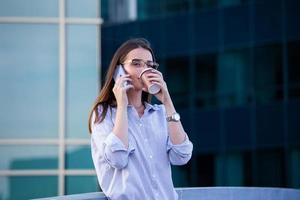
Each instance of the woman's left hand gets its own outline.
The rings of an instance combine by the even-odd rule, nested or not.
[[[152,72],[151,73],[147,73],[146,75],[149,81],[151,81],[151,82],[159,85],[161,89],[159,92],[160,93],[155,94],[155,97],[164,104],[171,100],[168,90],[166,82],[164,81],[162,73],[154,69],[150,71]]]

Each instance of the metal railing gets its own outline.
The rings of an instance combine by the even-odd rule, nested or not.
[[[198,188],[176,188],[178,195],[178,200],[202,200],[200,199],[207,200],[300,200],[300,189],[278,188],[251,187],[200,187],[202,188],[196,187]],[[55,197],[43,198],[39,200],[54,200],[52,199],[59,200],[108,200],[102,192],[96,192],[94,193],[86,193],[82,194],[70,195]]]

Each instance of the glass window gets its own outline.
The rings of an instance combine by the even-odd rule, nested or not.
[[[249,107],[243,106],[239,106],[237,107],[232,107],[225,109],[224,110],[222,116],[223,126],[222,124],[223,129],[222,133],[223,132],[225,136],[226,146],[227,149],[247,149],[251,148],[252,144],[251,125],[252,124],[251,111]]]
[[[1,0],[0,3],[0,16],[16,16],[35,17],[39,17],[37,16],[44,17],[57,17],[58,15],[58,1],[56,0],[42,0],[44,1],[38,0],[28,0],[24,1],[16,0]]]
[[[214,172],[215,164],[214,155],[210,154],[200,154],[196,155],[193,155],[192,158],[193,159],[195,160],[196,164],[197,173],[194,173],[190,175],[193,176],[196,182],[195,186],[199,187],[215,186],[214,177],[215,176]]]
[[[274,44],[274,45],[261,46],[255,47],[254,52],[254,83],[256,99],[257,103],[264,103],[271,102],[275,100],[282,100],[283,96],[283,89],[282,91],[283,84],[282,49],[281,45]]]
[[[94,18],[98,17],[98,11],[100,8],[99,4],[100,4],[99,0],[66,0],[66,13],[67,17],[86,18]]]
[[[218,56],[218,63],[217,78],[218,76],[217,84],[218,98],[218,102],[220,106],[226,106],[245,105],[250,99],[251,78],[250,61],[250,53],[249,49],[243,49],[239,50],[229,51],[223,53]]]
[[[285,130],[284,129],[284,115],[283,106],[282,102],[274,102],[271,104],[261,105],[257,105],[256,108],[256,141],[258,146],[264,146],[262,147],[273,146],[279,146],[283,145],[284,139]]]
[[[300,99],[292,99],[287,101],[287,124],[288,130],[287,128],[288,136],[288,143],[291,147],[300,146],[300,129],[299,122],[300,104]]]
[[[165,60],[165,73],[164,78],[168,84],[168,88],[176,106],[183,107],[187,106],[188,102],[187,100],[187,96],[189,91],[189,61],[188,57],[172,57],[174,58],[169,58]]]
[[[102,0],[100,1],[101,5],[101,17],[104,21],[104,23],[109,20],[109,0]]]
[[[216,105],[216,99],[217,77],[217,56],[214,54],[209,54],[207,55],[200,55],[196,56],[195,61],[196,59],[196,72],[195,77],[196,75],[195,81],[196,87],[195,85],[196,91],[196,105],[201,108],[204,107],[211,107]]]
[[[98,184],[97,176],[67,176],[65,180],[66,188],[65,186],[66,191],[66,195],[82,193],[97,192],[101,191],[101,190]]]
[[[27,199],[40,198],[57,196],[58,194],[58,178],[55,176],[9,176],[11,177],[0,176],[0,199],[7,199],[14,200]]]
[[[300,50],[299,52],[300,46],[300,41],[294,41],[289,43],[288,44],[288,83],[289,91],[288,91],[290,99],[291,98],[299,98],[300,96]]]
[[[220,7],[224,7],[235,6],[248,3],[249,2],[251,2],[251,0],[219,0],[219,5]]]
[[[66,168],[69,169],[93,169],[94,167],[92,159],[91,154],[90,146],[69,146],[67,147],[66,158]]]
[[[295,188],[300,188],[300,153],[300,149],[298,148],[299,149],[293,148],[289,153],[289,163],[290,169],[288,170],[290,179],[290,185],[288,186]]]
[[[283,187],[285,183],[285,175],[284,162],[285,162],[283,150],[275,149],[270,149],[268,150],[259,150],[255,153],[257,153],[256,158],[256,165],[257,173],[256,175],[257,179],[257,183],[253,183],[256,185],[254,186],[269,187]]]
[[[58,27],[55,25],[21,24],[0,24],[0,66],[1,70],[0,77],[0,89],[1,93],[0,104],[0,125],[1,129],[0,138],[27,138],[31,137],[38,138],[42,138],[57,137],[58,133],[58,40]]]
[[[163,12],[161,11],[163,10],[162,1],[158,1],[140,0],[142,1],[138,1],[138,18],[141,19],[146,19],[161,16]]]
[[[284,2],[285,8],[286,32],[287,36],[289,40],[299,40],[300,38],[300,26],[299,13],[300,1],[290,0],[285,0]]]
[[[176,166],[172,165],[172,178],[174,185],[174,187],[188,187],[190,185],[189,174],[190,168],[191,166],[189,162],[188,164],[181,166]]]
[[[253,14],[254,14],[253,20],[254,30],[254,35],[255,43],[260,43],[260,44],[268,42],[272,42],[276,41],[280,42],[282,41],[283,23],[283,12],[282,5],[283,5],[281,0],[271,0],[273,1],[267,0],[268,1],[262,0],[255,0],[254,3],[254,10]]]
[[[162,4],[163,10],[164,12],[162,13],[167,14],[177,14],[181,13],[188,12],[189,8],[189,1],[191,0],[164,0]]]
[[[96,60],[98,59],[97,50],[97,27],[90,25],[71,25],[67,27],[67,99],[67,137],[85,138],[89,138],[88,129],[88,116],[92,105],[97,95],[98,79],[98,72],[96,64]]]
[[[216,8],[218,5],[218,0],[194,0],[193,4],[195,9],[198,10],[203,10],[207,9]]]
[[[25,145],[2,145],[0,148],[0,155],[1,159],[0,166],[0,170],[15,169],[19,170],[20,169],[56,169],[58,166],[58,146],[53,146],[31,145],[33,146]]]
[[[218,155],[216,156],[215,177],[216,185],[235,186],[242,186],[246,184],[247,184],[247,176],[250,172],[249,168],[246,165],[251,163],[251,154],[247,152],[233,152],[222,155]]]
[[[248,6],[241,6],[237,7],[231,7],[224,9],[223,13],[223,25],[222,25],[224,28],[223,32],[224,42],[225,47],[240,46],[246,46],[249,44],[250,38],[250,10]]]

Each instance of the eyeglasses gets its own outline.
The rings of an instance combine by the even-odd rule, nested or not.
[[[135,67],[138,68],[145,67],[143,66],[147,65],[147,67],[157,69],[159,65],[158,63],[151,61],[145,61],[141,59],[132,59],[130,60],[129,60],[123,63],[124,64],[130,64]]]

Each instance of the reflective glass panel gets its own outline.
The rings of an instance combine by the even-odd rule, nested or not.
[[[98,185],[97,176],[67,176],[65,180],[66,180],[66,194],[68,195],[72,194],[85,193],[94,192],[98,192],[100,191],[100,187]]]
[[[2,145],[0,148],[0,155],[1,159],[0,166],[0,170],[12,169],[16,170],[23,169],[56,169],[58,166],[58,147],[56,146],[29,145]]]
[[[66,161],[65,161],[67,170],[68,169],[94,169],[94,167],[91,155],[91,150],[89,145],[85,145],[87,146],[68,146],[67,148],[66,157]]]
[[[58,123],[58,31],[58,27],[54,25],[24,24],[0,24],[0,89],[1,93],[0,104],[0,138],[26,138],[30,137],[41,138],[57,137]]]
[[[99,4],[99,0],[66,0],[66,5],[67,11],[66,9],[67,15],[67,17],[86,18],[96,18],[98,14],[100,8]]]
[[[58,178],[55,176],[9,176],[11,177],[0,176],[0,199],[8,200],[16,200],[27,199],[40,198],[56,196],[58,195]]]
[[[97,95],[98,77],[98,72],[96,64],[96,59],[98,59],[97,51],[96,26],[88,25],[71,25],[67,27],[67,46],[68,50],[67,61],[67,128],[67,137],[89,138],[88,127],[88,116],[92,105]]]
[[[54,17],[58,16],[58,1],[56,0],[28,0],[24,1],[16,0],[1,0],[0,3],[0,16],[13,16],[38,17],[38,16],[43,17]]]

